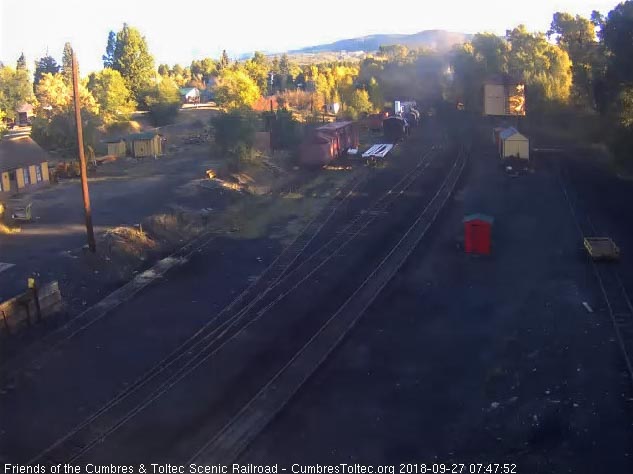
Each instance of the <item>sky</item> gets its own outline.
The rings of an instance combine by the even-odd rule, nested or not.
[[[207,57],[218,58],[223,48],[233,57],[254,51],[278,52],[360,36],[381,33],[413,33],[428,29],[440,29],[468,33],[487,31],[499,34],[523,22],[531,31],[547,31],[554,11],[562,11],[589,16],[593,9],[605,14],[620,2],[612,0],[531,0],[527,3],[491,0],[445,0],[441,1],[401,0],[387,2],[383,0],[320,0],[313,2],[290,0],[246,0],[177,2],[138,0],[0,0],[0,61],[13,65],[22,51],[32,71],[34,61],[48,52],[60,62],[64,43],[70,41],[78,56],[82,74],[101,69],[109,30],[118,31],[125,22],[139,29],[146,38],[157,63],[189,65],[192,59]],[[393,5],[393,10],[382,13],[382,5]]]

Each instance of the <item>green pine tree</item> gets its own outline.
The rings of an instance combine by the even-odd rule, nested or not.
[[[72,84],[72,70],[73,50],[71,44],[67,41],[64,46],[62,58],[62,63],[61,72],[64,78],[64,81],[68,84]]]
[[[16,70],[22,70],[26,71],[27,69],[26,60],[23,51],[17,61],[16,68]]]

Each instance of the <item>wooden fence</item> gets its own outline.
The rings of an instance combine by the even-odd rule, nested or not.
[[[34,291],[29,289],[25,292],[10,299],[0,303],[0,334],[5,335],[13,334],[24,328],[36,324],[40,320],[53,314],[62,308],[62,298],[57,280],[41,286],[37,290],[37,302]]]

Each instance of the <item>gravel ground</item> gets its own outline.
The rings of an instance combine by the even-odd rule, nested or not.
[[[515,463],[518,472],[561,473],[632,472],[633,464],[633,398],[605,304],[586,258],[582,255],[577,230],[557,181],[557,167],[547,158],[536,160],[535,172],[515,179],[505,176],[489,146],[481,144],[475,152],[462,188],[436,225],[436,230],[426,239],[343,344],[261,436],[241,455],[240,463],[335,464],[340,462],[368,464],[430,463]],[[462,250],[462,216],[472,212],[485,212],[495,217],[493,254],[489,257],[466,256]],[[626,230],[626,224],[619,227],[622,245],[633,242],[633,235]],[[586,300],[596,311],[589,314],[581,304]]]

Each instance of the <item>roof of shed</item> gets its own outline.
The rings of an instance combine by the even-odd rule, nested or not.
[[[528,140],[527,138],[515,129],[511,127],[502,131],[499,136],[503,140]]]
[[[34,108],[31,104],[25,103],[23,103],[17,107],[15,111],[18,113],[32,113]]]
[[[515,128],[511,127],[502,130],[499,134],[499,135],[501,139],[505,139],[509,137],[518,133],[520,133]]]
[[[494,217],[487,215],[479,213],[473,213],[475,214],[471,214],[464,217],[463,222],[468,222],[475,221],[477,220],[486,222],[492,224],[494,221]]]
[[[50,157],[37,143],[27,136],[21,136],[23,137],[7,138],[0,140],[0,172],[3,172],[18,169],[27,166],[43,163],[48,161]]]
[[[484,82],[485,84],[496,85],[509,85],[522,84],[525,82],[521,80],[508,74],[493,74],[495,75],[488,76]]]
[[[185,88],[180,88],[179,91],[181,95],[186,95],[195,90],[197,91],[199,90],[195,87],[187,87]]]
[[[133,140],[131,141],[140,140],[149,140],[154,138],[155,136],[160,135],[158,132],[148,131],[150,132],[142,132],[131,134],[126,137],[126,140]]]

